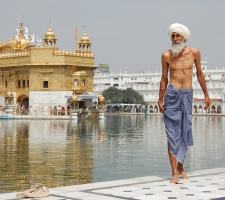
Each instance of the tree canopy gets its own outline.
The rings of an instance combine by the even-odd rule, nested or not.
[[[132,88],[127,88],[126,90],[122,90],[114,87],[111,87],[106,90],[104,90],[102,94],[107,101],[113,103],[118,103],[135,104],[140,104],[147,105],[147,104],[144,100],[144,99],[143,95],[142,95],[137,92]]]

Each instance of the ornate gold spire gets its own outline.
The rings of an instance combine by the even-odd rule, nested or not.
[[[21,22],[20,25],[21,25],[20,34],[23,35],[24,35],[23,32],[23,22]]]

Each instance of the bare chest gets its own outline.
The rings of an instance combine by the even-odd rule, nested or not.
[[[189,54],[178,56],[180,57],[175,58],[175,59],[171,57],[169,62],[170,70],[174,71],[178,71],[182,70],[187,71],[192,71],[193,67],[194,59],[193,55],[189,53]]]

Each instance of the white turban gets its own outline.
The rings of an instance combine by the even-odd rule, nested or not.
[[[172,39],[172,33],[175,32],[181,34],[184,38],[186,43],[188,41],[190,37],[190,33],[189,29],[185,26],[181,24],[177,23],[175,23],[171,25],[168,30],[168,34],[171,39]]]

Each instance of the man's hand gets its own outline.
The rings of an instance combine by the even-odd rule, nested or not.
[[[163,113],[164,109],[163,100],[158,100],[159,112],[162,113]]]
[[[211,103],[211,102],[208,96],[206,96],[205,99],[205,106],[206,110],[210,109]]]

